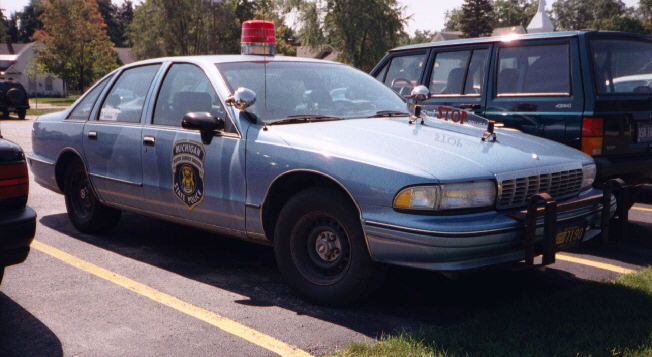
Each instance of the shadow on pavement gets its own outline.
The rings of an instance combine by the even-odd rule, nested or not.
[[[42,216],[40,222],[44,225],[79,240],[197,281],[249,297],[237,303],[253,306],[278,306],[352,329],[371,337],[426,325],[447,325],[458,322],[480,312],[506,306],[524,297],[553,295],[570,287],[576,286],[580,280],[572,274],[552,269],[516,269],[512,266],[466,274],[450,280],[436,273],[394,267],[390,267],[384,285],[369,298],[354,308],[328,308],[307,303],[291,291],[276,268],[272,248],[221,237],[217,235],[179,225],[125,212],[121,222],[114,232],[103,236],[81,234],[70,224],[66,214]]]
[[[0,293],[0,356],[6,357],[21,356],[47,356],[56,357],[63,356],[63,352],[61,343],[57,337],[51,330],[35,317],[4,294]]]
[[[565,291],[551,297],[537,296],[482,314],[460,324],[446,328],[425,329],[414,336],[417,345],[423,349],[436,352],[431,355],[462,356],[602,356],[645,355],[651,351],[650,338],[652,331],[652,296],[648,288],[636,289],[630,286],[639,286],[640,281],[627,281],[623,284],[583,282],[571,291]]]

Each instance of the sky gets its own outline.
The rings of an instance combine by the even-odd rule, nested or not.
[[[398,0],[401,5],[406,7],[406,15],[411,15],[411,19],[408,22],[406,30],[412,34],[417,30],[439,31],[443,28],[445,20],[445,12],[461,6],[464,0]],[[22,9],[25,5],[29,3],[29,0],[0,0],[0,8],[5,9],[5,15]],[[637,6],[638,0],[624,0],[627,6]],[[547,0],[547,7],[550,8],[553,1]],[[113,0],[114,3],[121,4],[124,0]],[[134,3],[138,3],[142,0],[135,0]]]

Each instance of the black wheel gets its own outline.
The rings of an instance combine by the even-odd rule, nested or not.
[[[66,171],[64,190],[65,200],[67,210],[69,218],[75,227],[80,231],[86,233],[104,233],[109,231],[115,227],[119,221],[121,215],[121,211],[106,206],[100,203],[95,196],[83,166],[80,162],[76,161],[69,164]]]
[[[19,110],[21,111],[17,111],[17,116],[18,114],[19,119],[24,120],[26,117],[26,110]]]
[[[281,272],[296,291],[311,301],[322,304],[343,306],[356,302],[377,287],[382,280],[384,271],[383,266],[372,261],[368,251],[357,211],[348,198],[334,190],[314,188],[303,191],[291,198],[281,211],[276,226],[274,244],[276,261]]]
[[[0,267],[0,284],[2,283],[4,272],[5,267]]]

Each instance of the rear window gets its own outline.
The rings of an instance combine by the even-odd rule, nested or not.
[[[607,39],[597,39],[591,41],[596,89],[601,94],[627,93],[632,94],[652,94],[652,42],[637,40]]]
[[[561,44],[557,45],[540,45],[500,48],[497,83],[497,96],[543,95],[566,96],[570,95],[570,61],[568,44]]]

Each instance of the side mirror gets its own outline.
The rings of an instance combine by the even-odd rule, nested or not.
[[[256,100],[256,93],[252,90],[244,87],[240,87],[232,95],[227,98],[226,103],[227,105],[232,106],[240,110],[244,111],[248,108],[255,104]]]
[[[430,96],[430,94],[429,90],[426,86],[422,85],[419,85],[412,89],[410,96],[407,98],[413,99],[418,102],[427,100]]]
[[[210,112],[189,112],[184,115],[181,123],[183,128],[195,130],[199,130],[204,144],[210,144],[214,135],[216,130],[223,130],[225,126],[225,122],[223,118],[214,117]]]

